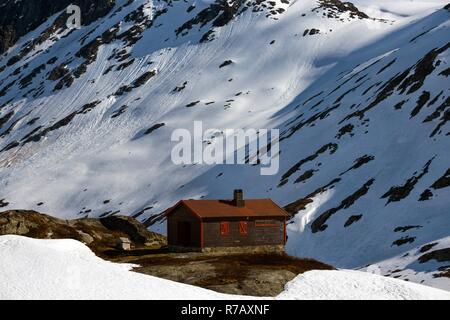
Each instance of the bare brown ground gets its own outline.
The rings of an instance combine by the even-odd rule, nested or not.
[[[275,296],[282,292],[286,283],[292,280],[299,274],[312,270],[330,270],[334,268],[315,260],[294,258],[286,254],[229,254],[175,253],[164,252],[164,249],[158,250],[145,250],[126,252],[111,251],[103,253],[107,259],[116,262],[133,263],[139,265],[133,271],[184,283],[189,284],[224,293],[257,296]]]

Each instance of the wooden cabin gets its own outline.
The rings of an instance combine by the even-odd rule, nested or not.
[[[243,248],[250,249],[261,248],[283,250],[286,242],[286,221],[289,214],[270,199],[244,199],[243,190],[235,190],[233,200],[182,200],[167,211],[167,234],[169,246],[196,249],[202,251],[210,251],[228,248]]]

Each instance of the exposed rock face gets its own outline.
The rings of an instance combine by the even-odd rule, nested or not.
[[[356,18],[363,19],[370,18],[366,14],[360,11],[353,3],[349,2],[344,2],[337,0],[318,0],[319,4],[320,4],[318,8],[321,8],[327,10],[327,18],[339,18],[342,13],[349,13],[351,18]]]
[[[0,214],[0,235],[11,234],[45,239],[72,238],[79,240],[78,233],[63,220],[58,219],[32,211],[7,211]]]
[[[446,262],[450,261],[450,248],[446,248],[444,249],[436,250],[425,254],[419,258],[419,263],[423,263],[427,262],[431,260],[435,260],[439,262]]]
[[[18,235],[41,239],[74,239],[82,242],[89,246],[93,251],[100,255],[103,251],[112,249],[116,246],[116,242],[121,236],[130,239],[131,243],[134,248],[143,248],[150,245],[155,246],[163,246],[166,242],[165,237],[156,233],[150,232],[143,225],[133,218],[120,216],[116,216],[100,219],[91,219],[63,220],[33,211],[12,210],[0,213],[0,235],[5,235],[9,234]]]
[[[0,7],[0,53],[4,52],[13,45],[22,36],[33,30],[43,23],[51,16],[63,10],[71,4],[78,5],[81,9],[82,20],[81,21],[83,25],[87,25],[93,21],[106,15],[114,6],[116,0],[60,0],[56,1],[50,0],[42,0],[24,1],[6,0]]]
[[[143,224],[132,218],[124,216],[111,216],[109,217],[103,218],[100,220],[101,224],[109,230],[119,232],[123,232],[127,234],[132,242],[142,245],[151,242],[155,241],[159,242],[165,238],[154,233],[148,231]]]
[[[48,80],[50,80],[54,81],[59,79],[66,75],[69,72],[66,66],[64,65],[60,65],[56,67],[49,73]]]

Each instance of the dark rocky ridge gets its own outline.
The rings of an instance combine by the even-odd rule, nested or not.
[[[104,16],[115,6],[115,0],[60,0],[56,1],[52,0],[43,0],[23,1],[5,0],[0,6],[0,53],[3,53],[16,43],[18,39],[39,26],[54,14],[63,10],[71,4],[78,5],[81,9],[81,21],[83,25],[87,25],[99,18]]]
[[[340,18],[340,14],[345,13],[349,13],[351,18],[366,19],[370,17],[365,13],[360,11],[353,3],[349,2],[344,2],[337,0],[318,0],[320,6],[312,11],[316,11],[319,9],[323,9],[327,11],[326,15],[329,18]]]
[[[0,212],[0,235],[17,235],[40,239],[74,239],[84,243],[99,256],[103,256],[104,251],[114,250],[118,240],[121,236],[127,238],[131,241],[133,248],[148,248],[152,246],[158,247],[165,245],[166,241],[164,236],[148,231],[145,226],[133,218],[124,216],[114,216],[98,219],[90,219],[63,220],[33,211],[17,210]]]

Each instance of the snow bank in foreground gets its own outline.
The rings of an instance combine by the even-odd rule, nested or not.
[[[111,263],[98,258],[83,244],[74,240],[40,240],[16,236],[0,236],[0,299],[237,299],[245,297],[223,294],[146,275],[130,272],[132,265]],[[432,288],[355,271],[313,271],[299,276],[287,285],[285,291],[276,298],[282,299],[450,299],[450,293]]]
[[[430,299],[445,300],[450,300],[450,293],[442,290],[422,285],[363,272],[347,270],[341,270],[337,271],[311,271],[299,276],[295,279],[287,284],[284,292],[277,297],[283,299],[338,299],[361,300],[382,300],[386,299],[393,300],[426,300]]]
[[[118,264],[102,260],[93,253],[90,249],[80,242],[73,240],[39,240],[16,236],[1,236],[0,241],[0,299],[213,299],[226,298],[223,295],[207,290],[129,271],[133,266],[129,264]]]

